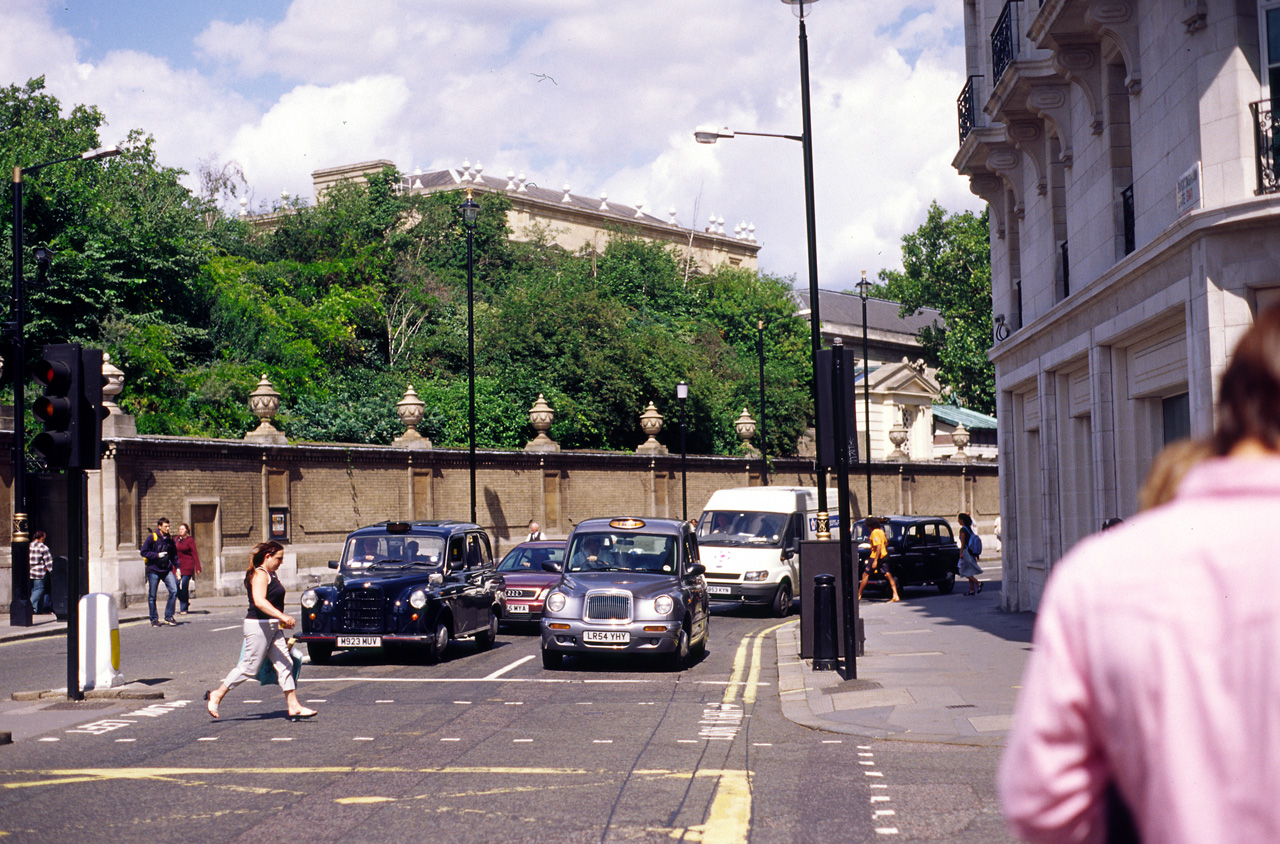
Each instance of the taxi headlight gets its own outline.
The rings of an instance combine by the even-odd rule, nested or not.
[[[657,614],[662,615],[666,615],[672,612],[675,604],[673,598],[669,595],[660,595],[654,601],[654,609]]]
[[[761,582],[767,580],[768,576],[768,570],[762,570],[760,571],[750,571],[745,573],[743,579],[746,582]]]
[[[409,605],[415,609],[421,609],[427,604],[427,598],[426,594],[422,589],[413,591],[409,597]]]
[[[567,601],[566,596],[560,592],[551,592],[548,596],[545,602],[546,608],[552,612],[560,612],[565,608]]]
[[[319,599],[318,595],[314,589],[307,589],[301,596],[300,601],[303,608],[312,609],[319,603]]]

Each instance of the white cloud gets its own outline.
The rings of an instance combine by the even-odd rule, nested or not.
[[[544,186],[571,184],[575,192],[630,203],[640,199],[660,217],[674,204],[682,224],[702,227],[712,211],[725,218],[728,230],[741,221],[756,223],[763,269],[807,281],[801,146],[791,141],[743,137],[707,148],[693,143],[697,125],[728,125],[739,130],[790,133],[801,131],[796,19],[779,3],[733,0],[606,2],[591,0],[475,0],[466,4],[366,0],[355,14],[347,0],[295,0],[279,22],[209,21],[184,68],[128,50],[109,53],[96,67],[80,60],[76,44],[40,11],[0,10],[0,66],[17,82],[44,71],[64,104],[88,102],[100,105],[116,130],[140,126],[155,135],[162,162],[193,169],[201,158],[241,161],[258,201],[271,201],[281,189],[310,197],[310,172],[319,167],[387,157],[407,171],[482,161],[491,175],[515,170]],[[957,148],[955,98],[963,84],[962,5],[954,0],[825,0],[807,20],[811,67],[820,276],[823,286],[848,286],[861,271],[900,264],[900,237],[920,224],[933,198],[952,210],[981,206],[948,164]]]

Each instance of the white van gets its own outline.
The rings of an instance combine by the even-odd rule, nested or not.
[[[815,539],[817,526],[817,488],[771,486],[722,489],[712,494],[698,522],[697,535],[700,559],[704,566],[708,593],[711,600],[770,605],[775,615],[784,616],[790,612],[799,580],[801,540]],[[839,536],[835,489],[826,492],[832,538]]]

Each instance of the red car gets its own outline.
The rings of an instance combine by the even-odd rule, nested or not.
[[[503,559],[497,568],[505,583],[505,609],[502,620],[509,623],[537,622],[542,618],[544,600],[550,589],[560,581],[566,545],[565,541],[544,541],[523,542],[512,549]]]

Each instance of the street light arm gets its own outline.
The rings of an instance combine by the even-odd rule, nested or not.
[[[695,139],[698,143],[709,144],[714,144],[720,139],[731,139],[738,135],[743,135],[763,137],[781,138],[801,142],[805,141],[803,135],[780,134],[739,131],[735,132],[726,127],[720,130],[699,129],[695,131]]]
[[[80,154],[74,155],[23,167],[15,167],[14,174],[14,182],[20,182],[23,175],[37,172],[45,167],[60,163],[77,160],[97,160],[117,156],[122,153],[118,146],[111,146],[86,151]]]

